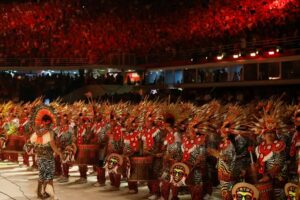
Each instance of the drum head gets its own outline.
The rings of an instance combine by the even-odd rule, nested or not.
[[[185,180],[185,178],[189,175],[190,171],[189,167],[184,163],[180,162],[176,162],[178,163],[174,163],[171,167],[170,170],[170,174],[173,180],[172,181],[172,182],[177,183],[181,182],[181,181]]]
[[[113,153],[109,155],[106,161],[108,166],[108,169],[112,169],[116,166],[119,165],[117,166],[122,166],[123,164],[123,157],[121,155],[114,153]]]
[[[259,190],[253,185],[248,183],[242,182],[243,183],[239,183],[235,184],[232,190],[232,195],[235,200],[249,199],[253,200],[254,199],[258,199],[259,197]]]
[[[296,192],[297,188],[299,191],[299,189],[298,185],[297,185],[293,183],[287,183],[285,186],[284,191],[285,189],[285,194],[288,200],[289,199],[296,199]]]

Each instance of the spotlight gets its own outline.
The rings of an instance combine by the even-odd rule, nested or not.
[[[217,60],[222,60],[224,56],[222,53],[221,55],[219,55],[217,56]]]
[[[233,54],[233,58],[236,59],[240,57],[241,55],[241,53],[237,53],[239,54]]]
[[[274,55],[276,53],[273,51],[269,51],[268,54],[270,55]]]
[[[251,52],[250,55],[251,57],[255,57],[257,54],[255,52]]]

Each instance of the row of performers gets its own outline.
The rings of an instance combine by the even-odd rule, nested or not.
[[[95,113],[93,119],[89,118],[82,113],[75,118],[67,114],[61,115],[59,125],[51,127],[55,137],[56,144],[63,153],[62,157],[57,156],[55,160],[57,174],[61,174],[58,182],[67,182],[69,177],[69,168],[75,163],[79,165],[80,177],[76,183],[87,183],[87,177],[88,165],[93,165],[97,173],[97,186],[105,186],[106,177],[109,177],[111,186],[110,190],[119,190],[121,178],[125,177],[128,182],[129,193],[138,193],[138,181],[147,182],[151,196],[148,199],[178,199],[178,193],[182,188],[190,192],[192,199],[202,199],[207,195],[211,195],[213,186],[220,184],[222,199],[297,199],[297,185],[289,182],[298,183],[298,158],[300,141],[300,112],[296,109],[294,115],[295,131],[287,137],[281,131],[279,106],[265,110],[258,120],[251,127],[244,109],[236,105],[227,106],[226,112],[216,112],[216,101],[202,107],[204,111],[194,115],[194,117],[178,122],[170,110],[165,112],[163,119],[159,120],[149,113],[142,121],[137,114],[118,115],[112,111],[106,115]],[[14,115],[10,119],[17,125],[18,135],[25,135],[29,140],[31,128],[27,124],[30,113],[25,110],[24,115],[18,121]],[[9,143],[9,137],[5,128],[7,121],[2,121],[2,139],[4,145]],[[25,145],[25,159],[34,154],[32,145],[28,139]],[[15,159],[15,153],[7,153],[3,150],[3,154]],[[258,135],[249,134],[254,128]],[[222,123],[217,123],[216,118],[221,119]]]

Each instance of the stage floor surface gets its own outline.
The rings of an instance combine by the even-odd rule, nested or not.
[[[70,177],[68,183],[58,183],[56,178],[54,181],[54,185],[56,194],[59,200],[95,200],[99,199],[114,200],[140,200],[147,199],[149,193],[146,185],[139,185],[139,194],[127,194],[128,189],[126,181],[122,181],[121,187],[119,191],[108,191],[109,182],[107,182],[107,186],[103,187],[94,187],[93,184],[96,183],[96,175],[92,173],[92,168],[89,168],[88,182],[85,184],[75,184],[74,181],[79,178],[78,166],[75,166],[70,169]],[[36,191],[38,176],[38,171],[28,171],[26,167],[14,163],[4,162],[0,162],[0,200],[9,200],[13,199],[20,200],[37,200],[35,189]],[[206,199],[210,200],[220,200],[220,193],[218,188],[214,188],[214,192],[211,196]],[[181,195],[179,199],[190,199],[190,195]]]

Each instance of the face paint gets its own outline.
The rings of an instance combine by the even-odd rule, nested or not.
[[[108,162],[108,169],[110,170],[114,168],[118,165],[118,161],[119,161],[117,157],[114,156],[110,158]]]

